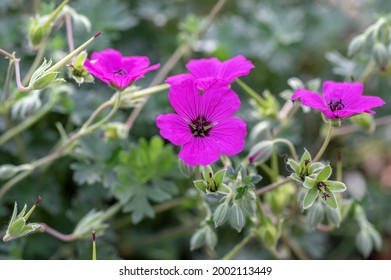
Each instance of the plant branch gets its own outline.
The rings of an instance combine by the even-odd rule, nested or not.
[[[330,141],[332,132],[333,126],[331,121],[329,121],[329,124],[327,133],[324,141],[323,144],[320,149],[316,155],[313,160],[313,162],[315,162],[319,161],[319,160],[325,151]]]
[[[292,179],[289,177],[286,178],[281,180],[277,182],[273,183],[261,188],[256,190],[256,194],[259,196],[263,194],[280,186],[290,181]]]
[[[76,236],[73,234],[65,234],[61,233],[54,229],[43,223],[40,223],[40,232],[49,234],[58,239],[66,242],[70,242],[76,239]]]

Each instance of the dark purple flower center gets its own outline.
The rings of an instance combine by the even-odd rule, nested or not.
[[[323,199],[326,200],[331,197],[329,193],[327,193],[328,188],[327,190],[327,185],[323,182],[318,182],[317,187],[319,192],[321,192],[322,196]]]
[[[123,76],[127,74],[127,71],[123,69],[121,69],[114,71],[113,74],[116,75]]]
[[[203,137],[208,136],[208,134],[212,126],[211,125],[202,115],[195,120],[192,120],[189,125],[193,136],[198,137]]]
[[[334,99],[332,100],[328,103],[329,109],[333,112],[337,110],[341,110],[345,108],[345,106],[342,101],[341,99],[335,100],[337,99]]]

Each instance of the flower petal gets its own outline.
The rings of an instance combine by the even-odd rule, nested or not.
[[[242,151],[245,143],[244,139],[247,133],[246,130],[246,123],[242,120],[236,117],[232,117],[212,127],[209,133],[209,137],[213,139],[216,143],[219,148],[220,153],[230,156],[232,156]]]
[[[194,82],[195,78],[190,74],[177,74],[179,75],[174,75],[167,78],[165,82],[171,85],[178,84],[186,80],[193,80]]]
[[[299,98],[301,102],[304,106],[308,106],[313,108],[322,110],[327,109],[327,108],[321,95],[320,94],[303,89],[297,89],[293,95],[292,96],[291,100],[294,101]]]
[[[160,135],[171,142],[175,145],[182,145],[188,142],[193,138],[188,124],[183,118],[176,114],[168,114],[164,115],[159,115],[156,120],[157,127],[160,129]]]
[[[122,62],[121,69],[122,69],[126,70],[127,74],[132,74],[137,73],[142,70],[149,66],[150,62],[148,57],[144,56],[128,56],[130,57],[126,57],[122,58]]]
[[[223,87],[219,84],[206,90],[201,97],[200,107],[199,110],[200,114],[206,118],[206,120],[212,123],[220,121],[230,117],[235,113],[236,113],[240,106],[240,102],[239,98],[236,93],[227,87]]]
[[[205,166],[211,164],[219,159],[219,148],[213,140],[208,137],[193,137],[192,140],[184,144],[179,154],[179,158],[183,160],[187,164],[193,166],[199,164]]]
[[[199,115],[199,108],[200,104],[201,96],[194,82],[190,80],[186,80],[179,84],[172,85],[168,96],[171,104],[177,113],[188,121],[195,120]]]
[[[240,55],[238,55],[233,58],[223,62],[218,70],[218,75],[219,77],[224,79],[225,80],[229,83],[231,82],[238,77],[247,75],[249,74],[251,69],[255,67],[250,60],[247,60],[244,56]]]
[[[100,67],[98,68],[103,69],[108,72],[112,72],[117,70],[121,68],[122,66],[122,54],[118,51],[110,48],[104,50],[100,52],[95,52],[91,55],[91,59],[92,61],[96,61],[96,63],[94,63],[95,67]]]
[[[221,65],[222,63],[216,58],[207,58],[203,59],[197,59],[191,60],[187,63],[186,67],[196,79],[203,78],[218,77],[218,69]]]
[[[359,100],[362,95],[364,87],[362,83],[356,82],[353,83],[343,82],[325,81],[323,84],[323,96],[327,105],[330,101],[337,100],[341,99],[346,108],[349,104]]]

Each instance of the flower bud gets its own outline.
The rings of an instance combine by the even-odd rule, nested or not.
[[[104,125],[103,129],[104,133],[104,138],[107,140],[121,140],[126,139],[127,135],[127,131],[124,124],[119,122],[113,122],[105,125]]]
[[[366,41],[366,36],[362,34],[355,36],[350,42],[348,48],[348,56],[354,56],[364,45]]]
[[[362,113],[351,117],[350,120],[359,127],[365,131],[369,133],[371,133],[374,131],[375,127],[375,123],[373,115],[365,113]]]
[[[94,82],[94,78],[88,71],[84,66],[84,63],[87,58],[87,53],[86,51],[82,51],[81,53],[76,56],[74,62],[67,65],[69,71],[72,77],[79,85],[85,82],[90,83]]]
[[[264,140],[252,147],[249,153],[248,158],[249,163],[252,164],[257,165],[263,163],[269,159],[271,157],[273,149],[273,141],[269,140]]]
[[[14,210],[9,224],[4,237],[2,241],[7,242],[26,235],[37,231],[42,225],[35,223],[30,223],[26,224],[28,219],[36,207],[41,200],[40,196],[32,207],[26,215],[25,213],[28,205],[25,205],[21,212],[17,215],[17,203],[15,202],[14,206]]]
[[[95,210],[91,210],[88,214],[81,219],[75,228],[73,233],[76,237],[77,238],[89,238],[92,230],[96,231],[96,233],[99,233],[107,228],[109,226],[105,223],[104,222],[106,218],[107,220],[107,214],[109,210],[105,211],[100,211],[96,212]]]
[[[51,26],[44,23],[46,22],[47,16],[39,17],[38,16],[31,19],[29,24],[28,31],[28,36],[30,44],[33,48],[40,44],[43,40],[49,33],[51,29]]]
[[[62,82],[66,80],[61,79],[57,79],[59,72],[53,71],[47,71],[51,65],[52,61],[47,62],[45,58],[44,61],[40,67],[34,72],[30,80],[28,88],[31,89],[35,90],[42,89],[53,83],[58,82]]]
[[[276,119],[279,111],[279,104],[276,98],[272,95],[270,91],[266,90],[263,93],[264,102],[261,104],[257,103],[258,109],[262,117],[270,119]]]
[[[387,66],[388,62],[388,52],[386,47],[383,43],[377,42],[376,41],[373,51],[374,58],[376,62],[379,67],[383,67]]]
[[[0,179],[2,180],[6,180],[12,177],[18,173],[19,172],[19,168],[16,166],[10,164],[6,164],[1,166],[0,167]]]

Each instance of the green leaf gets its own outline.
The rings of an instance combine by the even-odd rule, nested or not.
[[[304,198],[303,203],[303,209],[307,209],[312,206],[314,202],[318,195],[318,189],[316,187],[312,187],[314,188],[308,190]]]
[[[311,161],[312,159],[310,154],[305,148],[305,151],[302,156],[300,160],[300,171],[304,170]]]
[[[342,220],[341,214],[341,210],[339,208],[335,209],[334,208],[326,207],[326,215],[329,221],[335,225],[337,227],[339,227]]]
[[[346,189],[346,185],[344,183],[337,181],[326,180],[325,183],[329,190],[333,192],[344,192]]]
[[[316,188],[316,186],[318,183],[318,181],[309,177],[306,177],[304,182],[303,185],[305,188],[310,189]]]
[[[319,173],[316,178],[317,181],[320,182],[327,180],[331,175],[332,171],[331,167],[332,166],[328,165],[324,167]]]
[[[290,176],[291,179],[298,182],[303,183],[303,182],[300,176],[295,173],[292,173]]]
[[[382,246],[382,239],[380,234],[375,228],[372,224],[368,224],[367,230],[371,237],[374,245],[377,250],[380,251]]]
[[[200,248],[204,245],[206,238],[206,231],[204,227],[199,229],[192,235],[190,242],[190,250],[192,250],[192,251]]]
[[[370,234],[366,229],[361,229],[358,233],[356,237],[356,245],[358,249],[365,258],[367,258],[371,252],[373,248],[373,245],[372,240]]]
[[[93,184],[101,181],[101,169],[99,165],[100,164],[95,163],[89,164],[91,163],[71,163],[70,168],[74,170],[73,178],[75,182],[76,182],[80,185],[86,184],[91,185]]]
[[[295,173],[299,173],[300,171],[300,164],[296,161],[290,158],[287,161],[287,163]]]
[[[308,217],[309,224],[314,227],[315,227],[320,223],[321,223],[324,217],[324,212],[323,205],[319,203],[315,203],[313,207],[309,210]]]
[[[338,203],[334,194],[330,191],[326,189],[323,194],[321,192],[320,194],[321,200],[327,205],[332,208],[337,209],[338,207]]]
[[[214,230],[209,226],[207,226],[205,232],[205,245],[206,245],[212,249],[214,249],[217,244],[218,240],[218,238]]]
[[[203,180],[197,180],[192,182],[194,183],[194,184],[196,188],[203,192],[206,192],[207,187],[207,183]]]
[[[241,208],[236,204],[234,204],[229,210],[229,221],[232,227],[236,229],[239,233],[241,231],[245,224],[245,217]]]
[[[216,227],[223,225],[227,219],[229,209],[229,205],[228,204],[224,202],[217,207],[213,215],[213,218],[215,226]]]
[[[313,162],[315,163],[311,163],[308,169],[308,174],[311,175],[318,173],[318,172],[324,168],[324,165],[320,162]]]

